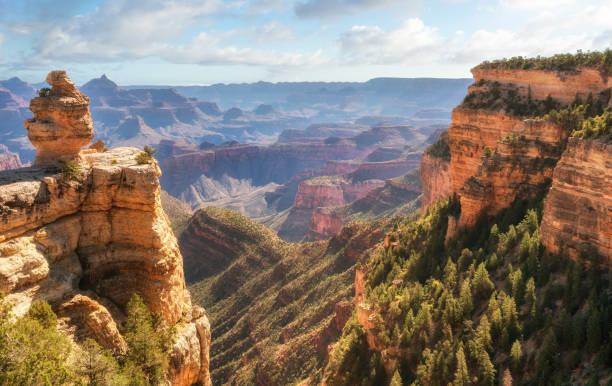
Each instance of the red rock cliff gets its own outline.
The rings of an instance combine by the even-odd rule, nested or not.
[[[597,140],[584,140],[577,138],[571,138],[565,152],[554,170],[552,186],[544,204],[544,212],[541,228],[542,242],[547,249],[557,252],[562,245],[567,247],[571,256],[576,256],[583,246],[593,245],[603,257],[607,259],[607,264],[612,266],[612,191],[612,144],[606,144]]]
[[[437,201],[446,199],[450,195],[451,189],[450,161],[437,157],[425,153],[421,159],[420,172],[423,189],[421,203],[422,212],[425,212],[428,207]]]
[[[528,198],[541,186],[552,178],[553,169],[564,150],[570,131],[543,119],[527,119],[518,117],[501,109],[472,108],[464,103],[453,110],[453,122],[449,130],[449,142],[451,153],[450,171],[452,184],[452,192],[460,197],[462,211],[458,226],[471,226],[482,212],[493,216],[511,204],[516,198]],[[478,81],[497,82],[505,89],[510,89],[520,95],[529,95],[535,100],[545,100],[549,95],[562,105],[572,102],[577,96],[586,97],[589,93],[596,95],[610,87],[610,81],[594,69],[579,69],[575,71],[562,72],[531,70],[494,70],[477,67],[473,69],[474,79],[480,83],[470,87],[469,95],[487,88]]]

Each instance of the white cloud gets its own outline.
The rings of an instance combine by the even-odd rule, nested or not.
[[[144,2],[133,2],[125,0],[105,0],[94,12],[81,16],[76,16],[62,23],[58,23],[46,33],[38,48],[36,57],[51,61],[56,59],[86,62],[100,60],[115,60],[142,57],[152,54],[169,41],[178,37],[185,31],[203,18],[211,16],[224,10],[227,6],[220,0],[177,0],[173,1],[155,0]]]
[[[435,65],[475,65],[483,61],[515,56],[550,56],[558,53],[575,52],[580,49],[586,51],[601,50],[612,47],[612,30],[608,21],[612,18],[612,3],[607,1],[594,5],[563,9],[547,10],[537,13],[524,23],[524,27],[513,30],[506,29],[490,30],[481,29],[469,34],[459,30],[451,35],[444,36],[435,28],[425,25],[419,18],[408,19],[400,28],[385,30],[377,26],[355,26],[340,35],[338,39],[342,61],[347,63],[416,65],[425,63]],[[536,5],[545,6],[544,2],[535,0]],[[570,0],[562,0],[569,4]]]
[[[505,7],[511,9],[524,10],[547,9],[551,9],[566,5],[573,4],[577,1],[575,0],[500,0],[500,4]]]
[[[339,40],[340,50],[344,57],[356,62],[378,64],[392,64],[411,61],[421,61],[429,58],[431,53],[436,51],[438,46],[442,43],[442,38],[436,28],[428,27],[418,18],[412,18],[405,21],[400,28],[385,31],[377,26],[355,26],[340,36]]]
[[[257,43],[274,42],[278,42],[294,40],[295,36],[292,29],[287,24],[278,22],[272,22],[259,26],[255,28],[255,35]]]
[[[303,18],[328,18],[342,16],[363,11],[368,9],[377,8],[382,8],[395,6],[410,7],[420,6],[421,0],[304,0],[296,2],[294,9],[296,16]]]
[[[230,45],[226,46],[221,45],[222,39],[213,34],[205,33],[199,33],[190,43],[175,47],[167,47],[160,51],[160,56],[167,61],[175,63],[184,63],[210,65],[218,64],[245,65],[255,65],[272,67],[277,66],[311,66],[320,65],[326,62],[324,58],[321,50],[314,52],[279,52],[271,50],[259,50],[248,48],[241,48]]]

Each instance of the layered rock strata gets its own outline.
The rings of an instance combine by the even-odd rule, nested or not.
[[[606,89],[612,87],[612,78],[604,75],[600,70],[593,68],[578,68],[572,71],[517,70],[513,69],[492,69],[478,66],[471,70],[475,81],[488,80],[505,84],[513,84],[521,95],[526,96],[530,93],[532,98],[543,100],[550,96],[564,104],[569,104],[578,96],[585,100],[589,93],[595,96]]]
[[[24,125],[28,132],[28,137],[38,151],[34,162],[35,166],[54,164],[77,158],[81,148],[88,144],[94,138],[93,123],[89,111],[89,98],[79,91],[64,71],[52,71],[46,78],[47,83],[52,86],[47,95],[43,94],[32,99],[30,103],[30,108],[35,117],[24,121]]]
[[[449,130],[451,191],[459,196],[462,208],[458,226],[472,226],[481,214],[494,215],[511,204],[516,199],[528,198],[551,180],[554,168],[564,150],[571,130],[544,119],[528,119],[516,116],[504,109],[490,109],[485,106],[475,107],[465,103],[453,109],[453,122]],[[510,70],[488,69],[479,66],[472,70],[476,84],[470,87],[468,97],[483,91],[494,92],[502,90],[515,98],[522,97],[526,100],[543,101],[549,97],[561,106],[569,104],[578,97],[585,98],[590,94],[597,97],[610,88],[610,80],[594,69],[579,69],[575,71],[561,72],[530,70]],[[489,89],[494,84],[497,90]]]
[[[450,195],[451,189],[450,161],[425,153],[421,160],[420,171],[422,186],[421,211],[425,212],[428,207],[440,200],[446,199]]]
[[[17,315],[25,313],[32,302],[39,299],[49,301],[59,316],[61,329],[77,342],[89,337],[96,339],[101,345],[117,352],[124,352],[126,347],[117,327],[123,319],[125,306],[133,294],[139,294],[152,312],[162,315],[168,325],[178,325],[178,334],[171,352],[169,381],[174,385],[210,384],[208,369],[208,354],[210,343],[210,327],[203,309],[191,305],[190,295],[185,286],[182,257],[166,216],[161,207],[159,177],[161,173],[156,162],[140,165],[135,159],[142,152],[134,148],[119,148],[101,152],[91,149],[78,152],[77,144],[90,136],[73,134],[87,132],[88,122],[87,104],[79,105],[64,117],[61,113],[73,98],[85,103],[86,97],[81,98],[63,72],[51,72],[48,78],[53,87],[49,101],[32,102],[36,109],[44,104],[53,111],[36,110],[38,118],[24,122],[31,134],[44,127],[50,128],[40,137],[37,167],[0,172],[0,289],[14,305]],[[70,173],[58,173],[55,162],[73,158],[81,163]],[[40,117],[51,117],[51,122],[39,122]],[[62,146],[65,137],[68,145]],[[67,90],[67,97],[60,90]]]
[[[563,247],[567,248],[571,256],[575,257],[587,246],[592,246],[605,258],[608,265],[612,265],[612,193],[609,189],[612,185],[612,145],[596,140],[584,140],[577,138],[570,138],[567,148],[554,170],[552,186],[544,204],[544,212],[541,227],[541,235],[544,246],[550,251],[557,252]]]

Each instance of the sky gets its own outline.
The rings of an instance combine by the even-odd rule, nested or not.
[[[612,46],[612,0],[301,0],[18,0],[0,0],[0,80],[16,76],[33,83],[41,82],[51,69],[66,69],[77,85],[105,74],[120,85],[180,85],[272,81],[364,81],[377,77],[470,77],[470,68],[485,60],[516,56],[546,56],[558,53],[601,50]]]

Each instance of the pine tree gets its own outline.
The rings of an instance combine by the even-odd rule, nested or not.
[[[476,331],[476,338],[481,346],[486,350],[492,350],[492,342],[490,330],[490,324],[486,315],[483,315]]]
[[[527,282],[525,286],[525,292],[524,297],[525,301],[529,314],[532,318],[535,317],[536,311],[536,304],[535,283],[533,277],[530,277]]]
[[[389,386],[402,386],[403,384],[402,379],[397,369],[396,369],[394,373],[390,382]]]
[[[133,370],[131,374],[126,374],[133,379],[138,379],[143,373],[146,381],[153,384],[157,384],[164,378],[166,370],[168,366],[168,359],[166,353],[170,348],[172,339],[172,334],[170,329],[161,329],[159,325],[162,319],[152,316],[148,310],[141,297],[134,293],[127,305],[127,317],[123,327],[123,334],[128,345],[128,351],[124,368],[124,372]]]
[[[458,260],[458,267],[460,271],[463,271],[472,263],[473,259],[473,254],[470,249],[464,248],[466,249],[463,249],[460,256]]]
[[[493,365],[487,352],[483,349],[480,353],[478,360],[479,367],[482,380],[482,384],[490,386],[494,385],[495,381],[495,377],[496,371],[494,365]]]
[[[456,359],[457,365],[456,370],[454,376],[453,385],[458,386],[466,386],[471,384],[466,362],[465,355],[464,351],[461,345],[456,352]]]
[[[464,317],[470,317],[473,307],[471,287],[469,277],[463,281],[461,286],[460,295],[460,303]]]
[[[519,373],[522,366],[523,354],[522,348],[521,344],[519,340],[515,340],[515,341],[512,346],[510,352],[510,361],[512,368],[515,373]]]
[[[489,297],[494,288],[494,283],[490,280],[489,275],[484,263],[480,263],[474,275],[473,283],[472,282],[476,296],[483,298]]]
[[[602,338],[601,327],[601,318],[597,308],[594,307],[591,312],[587,322],[587,346],[588,350],[592,353],[598,352],[600,347]]]
[[[92,385],[106,385],[117,384],[118,371],[117,364],[111,353],[101,347],[93,339],[86,339],[78,349],[78,354],[75,361],[75,370],[77,374],[86,380],[87,384]]]
[[[445,266],[444,271],[444,283],[451,291],[455,290],[457,283],[457,266],[453,262],[450,257],[449,257]]]

